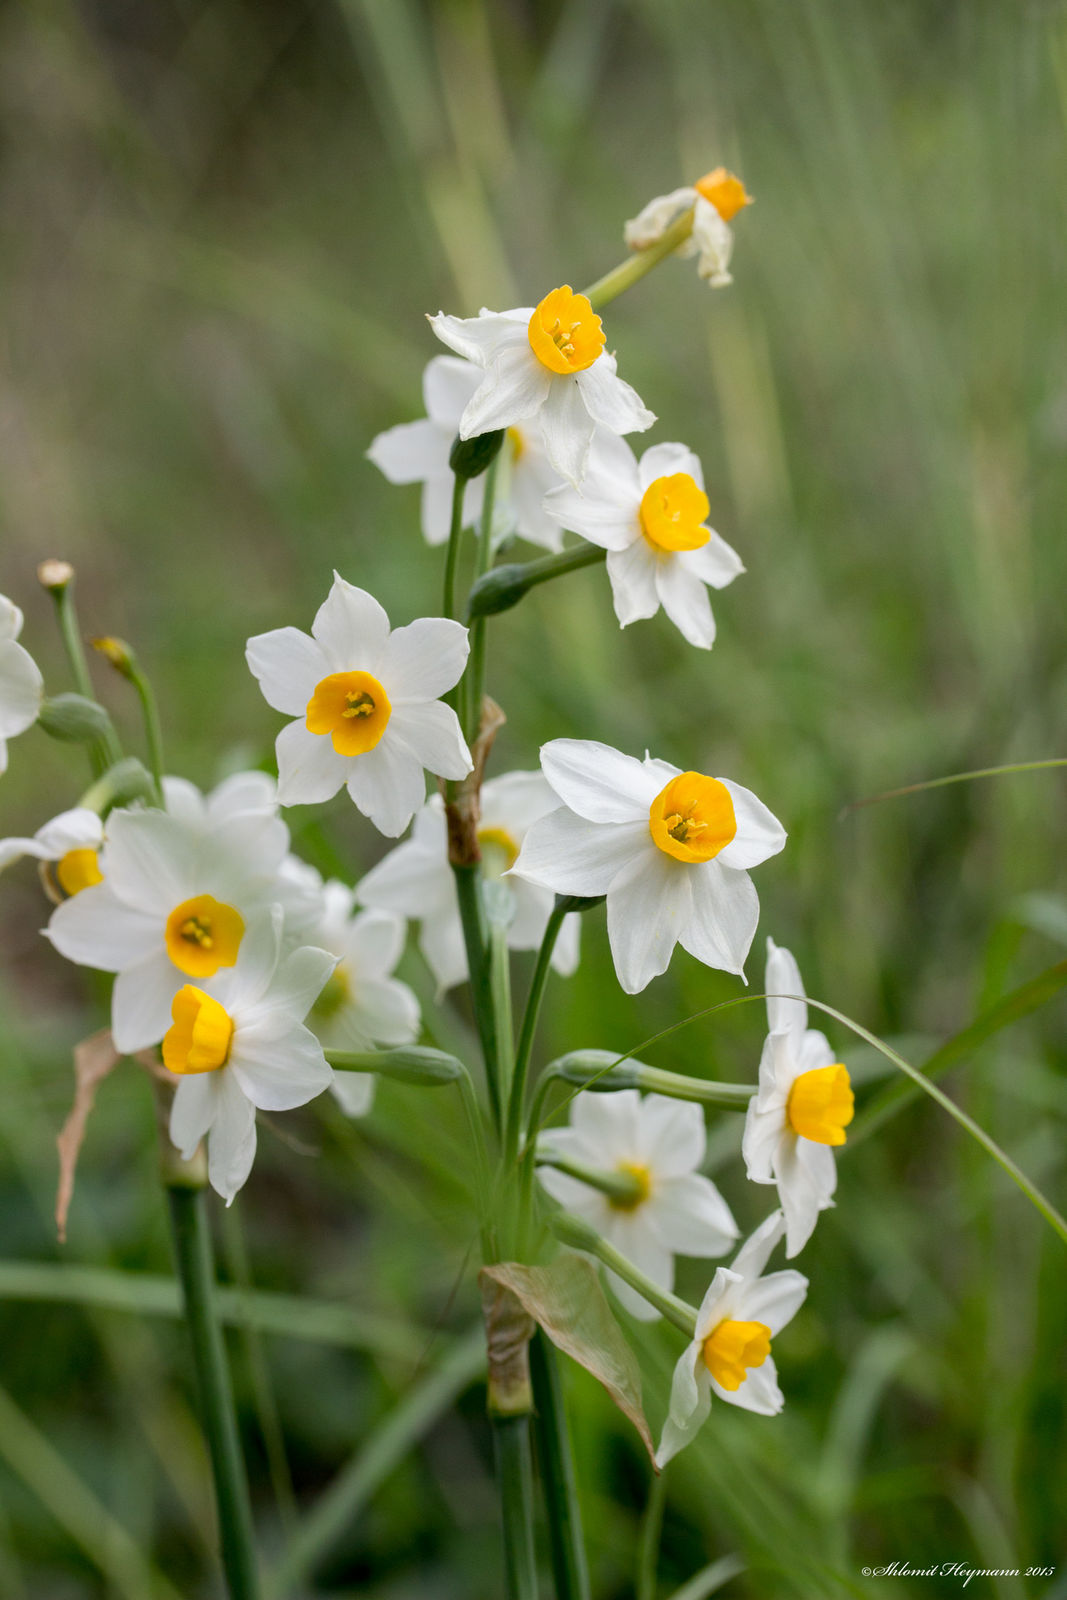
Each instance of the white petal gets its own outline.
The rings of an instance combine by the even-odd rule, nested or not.
[[[695,204],[693,229],[691,237],[698,254],[697,274],[713,287],[725,287],[732,281],[728,270],[733,244],[733,233],[714,205],[702,196],[698,196]]]
[[[10,638],[0,640],[0,738],[9,739],[25,731],[36,721],[44,691],[43,677],[35,663],[23,647]]]
[[[424,768],[436,775],[455,780],[461,779],[471,772],[473,764],[455,710],[441,700],[404,703],[394,709],[390,720],[389,737],[401,741]]]
[[[406,700],[435,700],[456,684],[464,671],[470,651],[468,629],[456,621],[445,618],[421,618],[393,631],[381,656],[379,675],[394,706]]]
[[[457,432],[461,414],[482,380],[482,371],[479,365],[463,359],[444,355],[432,357],[424,370],[422,384],[423,400],[429,417],[452,436]]]
[[[253,1016],[271,985],[281,954],[284,923],[282,908],[276,904],[259,911],[250,921],[241,942],[235,967],[221,969],[208,984],[209,989],[233,1015]]]
[[[447,861],[447,845],[443,812],[434,819],[440,823],[439,848],[432,854],[425,849],[419,833],[427,807],[416,816],[414,837],[389,852],[358,884],[357,895],[362,904],[422,919],[448,907],[454,901],[454,882]]]
[[[317,612],[312,628],[312,635],[323,651],[331,671],[362,670],[374,673],[389,635],[389,618],[375,598],[366,591],[347,582],[336,573],[330,594]]]
[[[179,820],[193,825],[202,826],[206,820],[207,812],[204,796],[195,784],[184,778],[172,775],[163,775],[162,782],[165,809],[169,815]]]
[[[744,1279],[754,1280],[760,1276],[772,1252],[785,1235],[785,1220],[781,1210],[776,1210],[767,1217],[742,1246],[732,1264],[730,1271]]]
[[[512,870],[514,875],[559,893],[592,896],[606,894],[619,873],[637,858],[645,854],[648,830],[644,823],[595,824],[564,807],[560,807],[533,825],[528,832]]]
[[[624,240],[631,249],[642,249],[658,241],[671,223],[698,199],[698,192],[689,185],[675,189],[665,195],[654,197],[635,218],[628,220],[624,226]]]
[[[166,914],[190,894],[199,869],[201,854],[200,830],[158,810],[114,811],[108,819],[104,869],[110,887],[124,903],[145,912]]]
[[[80,849],[100,849],[103,839],[103,825],[98,813],[83,807],[76,807],[57,816],[42,826],[32,840],[11,840],[0,843],[0,860],[14,858],[7,847],[17,844],[21,847],[16,854],[30,854],[45,861],[57,861],[70,851]]]
[[[172,1004],[175,994],[188,980],[169,960],[163,950],[156,950],[139,963],[125,968],[116,979],[112,995],[112,1032],[116,1048],[123,1054],[145,1049],[162,1041],[172,1022]]]
[[[23,613],[19,607],[5,595],[0,595],[0,642],[17,639],[21,633],[24,623]]]
[[[552,967],[560,975],[566,977],[571,976],[578,968],[580,957],[581,915],[577,913],[570,913],[564,919],[556,943],[552,958]]]
[[[795,1035],[799,1043],[807,1024],[806,991],[795,959],[787,948],[777,946],[769,936],[767,942],[767,960],[765,972],[765,989],[768,996],[767,1004],[768,1026],[772,1032],[781,1031]]]
[[[216,1073],[201,1073],[180,1077],[177,1081],[171,1108],[169,1123],[169,1136],[185,1161],[190,1160],[201,1140],[208,1131],[215,1117],[217,1098]]]
[[[691,868],[691,917],[679,938],[684,948],[697,959],[711,967],[740,975],[758,923],[759,909],[758,897],[747,873],[720,865],[721,858]]]
[[[642,495],[658,478],[682,474],[686,474],[693,478],[703,491],[705,485],[701,463],[697,455],[682,443],[666,442],[649,447],[642,455],[639,467],[639,488]]]
[[[784,1111],[784,1104],[774,1109],[765,1110],[760,1107],[755,1096],[748,1106],[742,1140],[742,1153],[749,1181],[766,1184],[774,1182],[774,1164],[779,1144],[786,1126]]]
[[[707,1139],[703,1109],[699,1104],[652,1093],[645,1096],[641,1103],[638,1125],[637,1161],[649,1166],[658,1180],[679,1177],[698,1168],[704,1159]]]
[[[630,1212],[612,1211],[602,1231],[614,1246],[656,1286],[670,1293],[674,1280],[674,1260],[672,1251],[664,1245],[645,1206]],[[621,1303],[638,1321],[654,1321],[662,1314],[631,1286],[609,1270],[608,1279],[614,1293]]]
[[[303,1105],[329,1087],[333,1076],[319,1042],[307,1028],[297,1025],[278,1031],[259,1024],[244,1028],[239,1025],[235,1033],[227,1072],[233,1074],[247,1098],[256,1106],[265,1110],[284,1110]]]
[[[456,430],[443,427],[427,417],[416,421],[397,425],[377,435],[372,441],[366,453],[367,457],[383,474],[389,482],[400,486],[439,477],[448,472],[450,447]]]
[[[371,1110],[375,1094],[376,1080],[374,1073],[356,1072],[336,1072],[329,1088],[345,1113],[351,1117],[363,1116]]]
[[[783,849],[787,835],[780,822],[752,792],[727,779],[720,779],[732,799],[738,830],[734,838],[721,852],[717,859],[725,868],[749,868],[760,864]]]
[[[836,1053],[832,1050],[826,1037],[820,1030],[806,1029],[800,1041],[800,1047],[797,1053],[797,1074],[836,1063],[838,1059]]]
[[[699,1257],[714,1257],[725,1253],[737,1237],[739,1230],[726,1202],[713,1182],[699,1173],[690,1173],[657,1184],[649,1208],[664,1239],[677,1254]]]
[[[419,936],[419,947],[436,981],[439,991],[444,991],[466,980],[468,976],[467,956],[458,909],[450,913],[440,914],[423,921]]]
[[[502,351],[490,364],[480,387],[464,410],[459,429],[461,438],[466,439],[531,418],[541,410],[552,390],[553,375],[538,361],[525,337],[521,343],[515,343]]]
[[[561,527],[571,530],[596,545],[609,551],[627,549],[639,534],[630,508],[619,509],[599,500],[587,499],[589,481],[587,473],[583,486],[584,493],[568,484],[554,490],[545,497],[544,510]]]
[[[481,827],[501,827],[518,839],[530,826],[558,805],[557,798],[541,771],[513,771],[485,782],[481,794]]]
[[[383,979],[391,974],[402,954],[406,936],[406,921],[390,910],[370,909],[358,913],[348,921],[343,933],[342,942],[335,952],[356,970],[362,978]]]
[[[571,1132],[584,1147],[585,1154],[575,1151],[576,1159],[584,1160],[594,1167],[613,1168],[623,1162],[638,1162],[640,1155],[640,1123],[642,1112],[642,1097],[635,1088],[609,1093],[584,1091],[575,1097],[570,1106]],[[567,1130],[553,1130],[553,1138],[561,1137]],[[605,1052],[605,1064],[613,1058]]]
[[[723,589],[745,571],[742,561],[730,545],[719,535],[712,530],[710,541],[697,550],[680,552],[678,558],[684,567],[714,589]]]
[[[602,823],[648,822],[649,809],[660,787],[641,762],[597,741],[557,739],[542,746],[540,753],[542,770],[554,790],[568,808],[591,821]]]
[[[417,998],[407,985],[395,979],[360,980],[357,973],[354,1003],[342,1015],[352,1014],[357,1024],[378,1046],[394,1046],[413,1042],[419,1032],[420,1010]]]
[[[400,837],[415,813],[425,801],[425,776],[421,760],[413,754],[403,739],[390,737],[391,727],[376,748],[351,760],[347,778],[348,793],[356,806],[387,837]]]
[[[266,1003],[270,1010],[282,1012],[294,1021],[303,1021],[337,965],[337,958],[332,953],[310,946],[304,946],[294,951],[281,961],[266,997]]]
[[[620,435],[648,429],[656,420],[655,414],[645,407],[639,396],[632,387],[617,377],[615,359],[605,351],[591,366],[578,374],[577,378],[584,404],[594,421]]]
[[[206,811],[208,819],[214,824],[222,823],[232,817],[255,811],[275,812],[277,808],[277,782],[270,774],[256,770],[233,773],[217,785],[207,798]]]
[[[658,558],[643,537],[637,539],[624,550],[609,552],[606,565],[612,590],[615,613],[622,628],[655,615],[660,606],[657,579]]]
[[[528,325],[534,307],[516,309],[505,313],[492,313],[485,310],[476,318],[460,318],[439,313],[427,319],[438,338],[465,359],[484,367],[503,349],[525,342],[528,347]]]
[[[229,1069],[220,1069],[215,1118],[208,1136],[208,1171],[211,1184],[229,1204],[247,1179],[253,1163],[256,1149],[255,1109],[246,1098]]]
[[[430,546],[438,546],[447,543],[450,533],[453,477],[449,474],[430,476],[425,480],[420,499],[420,523],[424,537]]]
[[[743,1280],[738,1273],[729,1268],[718,1267],[698,1309],[695,1332],[695,1339],[700,1342],[706,1339],[716,1325],[727,1316],[731,1297]]]
[[[792,1135],[781,1141],[775,1159],[775,1177],[786,1223],[786,1255],[791,1258],[798,1254],[811,1237],[820,1211],[832,1205],[832,1195],[836,1186],[836,1165],[830,1148]]]
[[[691,572],[678,557],[668,556],[657,560],[655,580],[657,594],[667,615],[688,642],[698,648],[710,649],[715,639],[716,627],[706,587],[699,577]]]
[[[333,670],[316,640],[294,627],[286,627],[249,638],[246,647],[246,660],[268,704],[284,714],[303,717],[317,684]]]
[[[660,1445],[656,1455],[656,1462],[661,1469],[692,1439],[706,1420],[711,1408],[710,1375],[701,1360],[700,1346],[693,1342],[683,1353],[676,1366],[672,1387],[669,1413],[665,1423]]]
[[[286,860],[289,848],[289,831],[283,820],[271,810],[254,810],[225,817],[214,825],[201,850],[200,866],[196,880],[197,887],[205,882],[231,883],[231,893],[239,893],[239,886],[253,885],[259,890],[264,879],[273,878]]]
[[[553,376],[539,415],[548,458],[558,473],[576,488],[583,482],[595,424],[585,401],[578,377]]]
[[[85,889],[56,908],[45,933],[59,953],[72,962],[111,972],[118,972],[142,959],[152,946],[162,947],[160,920],[129,907],[118,900],[107,882]]]
[[[626,993],[637,993],[667,968],[673,949],[692,919],[692,894],[688,869],[653,847],[616,877],[608,894],[607,909],[609,941],[619,982]]]
[[[769,1329],[774,1337],[792,1320],[807,1294],[808,1280],[796,1270],[784,1270],[767,1275],[745,1285],[737,1301],[737,1314],[742,1320],[762,1321]]]
[[[349,774],[349,759],[336,752],[329,736],[312,734],[303,721],[294,721],[286,726],[277,736],[275,748],[279,773],[278,796],[282,806],[322,803],[336,794]]]
[[[783,1409],[784,1400],[777,1382],[777,1375],[773,1358],[768,1356],[759,1367],[749,1369],[745,1379],[736,1390],[730,1391],[724,1389],[712,1379],[711,1386],[718,1397],[745,1410],[762,1415],[776,1415]]]

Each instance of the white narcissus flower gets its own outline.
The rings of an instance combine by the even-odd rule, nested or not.
[[[356,892],[361,904],[388,910],[420,922],[419,946],[442,991],[466,980],[468,969],[454,875],[448,861],[447,829],[441,797],[433,795],[416,817],[412,836],[392,851],[360,881]],[[513,772],[485,782],[481,791],[478,833],[483,873],[497,879],[515,863],[530,827],[557,805],[556,797],[541,773]],[[504,880],[515,909],[507,931],[507,945],[516,951],[539,948],[554,902],[553,892],[510,876]],[[580,916],[571,913],[564,919],[553,955],[553,967],[564,976],[573,973],[578,963]]]
[[[173,995],[187,979],[201,980],[235,964],[248,929],[272,905],[293,897],[297,908],[295,930],[306,925],[308,902],[303,886],[294,886],[283,870],[289,846],[288,829],[271,807],[230,811],[213,821],[154,810],[117,809],[109,817],[99,868],[104,878],[55,908],[46,935],[67,960],[118,974],[112,996],[112,1031],[117,1048],[125,1054],[156,1044],[168,1028]]]
[[[403,950],[406,928],[403,919],[388,912],[373,910],[354,912],[355,891],[334,879],[323,886],[324,912],[311,941],[331,952],[339,961],[312,1010],[309,1023],[326,1048],[344,1051],[363,1052],[415,1042],[420,1028],[420,1007],[411,987],[392,976]],[[336,1072],[331,1089],[344,1110],[353,1117],[367,1113],[373,1101],[375,1078],[371,1072]]]
[[[588,298],[562,285],[535,306],[494,313],[483,308],[478,318],[459,318],[441,313],[429,319],[437,336],[460,355],[485,369],[482,383],[462,414],[459,431],[462,439],[538,419],[550,462],[563,477],[576,485],[582,480],[592,434],[597,423],[618,435],[646,429],[656,420],[633,389],[617,377],[615,358],[607,352],[600,318],[594,313]]]
[[[98,857],[104,840],[104,825],[98,813],[83,807],[77,807],[60,814],[42,826],[33,837],[13,837],[0,842],[0,871],[23,856],[31,856],[53,867],[55,880],[63,894],[69,897],[102,881],[103,877]]]
[[[625,992],[636,993],[667,968],[676,943],[706,965],[741,975],[759,915],[758,899],[747,870],[781,851],[787,837],[780,823],[754,794],[734,782],[676,768],[647,756],[643,762],[595,741],[559,739],[541,747],[542,770],[563,804],[531,828],[512,872],[558,893],[589,897],[606,895],[608,933],[617,976]]]
[[[461,780],[473,767],[455,711],[440,699],[461,678],[469,651],[467,628],[445,618],[422,618],[391,631],[387,613],[371,595],[335,575],[332,590],[315,617],[310,636],[291,626],[250,638],[245,654],[267,703],[295,719],[277,736],[278,796],[284,806],[328,801],[344,785],[355,805],[388,837],[400,836],[425,798],[425,770],[447,779]]]
[[[742,1149],[749,1178],[757,1183],[776,1184],[786,1223],[787,1256],[794,1257],[811,1237],[820,1211],[832,1206],[837,1174],[832,1148],[846,1143],[845,1129],[854,1115],[854,1097],[847,1068],[837,1060],[823,1032],[808,1028],[805,992],[797,965],[791,953],[769,939],[765,982],[769,1032],[761,1056],[758,1090],[747,1110]]]
[[[761,1276],[770,1254],[785,1232],[782,1214],[776,1210],[747,1240],[729,1268],[719,1267],[698,1311],[694,1336],[675,1367],[668,1415],[656,1461],[661,1468],[692,1439],[710,1412],[712,1390],[721,1399],[761,1415],[776,1415],[784,1405],[771,1352],[771,1340],[788,1324],[804,1300],[809,1281],[793,1269]]]
[[[635,1180],[635,1197],[618,1200],[571,1174],[543,1165],[536,1171],[541,1184],[565,1209],[585,1219],[656,1285],[669,1292],[674,1284],[674,1255],[713,1257],[725,1253],[739,1233],[728,1206],[713,1182],[698,1171],[706,1153],[706,1130],[701,1106],[655,1094],[643,1096],[635,1089],[608,1093],[580,1092],[570,1104],[570,1127],[548,1130],[539,1138],[539,1150],[579,1166]],[[654,1320],[660,1313],[612,1272],[608,1274],[613,1289],[624,1306],[640,1320]]]
[[[697,256],[697,273],[713,287],[727,286],[733,281],[728,270],[734,236],[728,224],[737,213],[751,202],[742,182],[721,166],[708,173],[694,185],[682,187],[650,201],[636,217],[624,225],[624,240],[631,249],[642,250],[657,242],[673,222],[690,207],[694,210],[692,233],[675,251],[681,257]]]
[[[0,774],[6,771],[8,763],[7,742],[33,725],[37,719],[44,693],[43,677],[31,656],[17,641],[23,626],[23,613],[7,596],[0,595]]]
[[[211,1184],[229,1204],[249,1176],[256,1149],[255,1110],[280,1111],[303,1105],[330,1086],[333,1075],[317,1038],[302,1022],[336,963],[327,951],[304,946],[282,957],[282,911],[277,906],[251,927],[234,966],[198,984],[185,984],[172,998],[172,1022],[162,1041],[163,1065],[179,1078],[170,1115],[170,1138],[187,1161],[206,1135],[208,1143],[208,1171]]]
[[[544,510],[558,522],[608,551],[607,564],[616,614],[622,626],[655,615],[661,606],[686,639],[696,647],[711,648],[716,631],[706,586],[722,589],[745,570],[735,551],[706,523],[710,508],[699,458],[681,443],[655,444],[638,461],[627,441],[600,430],[594,439],[581,492],[566,485],[547,494]]]

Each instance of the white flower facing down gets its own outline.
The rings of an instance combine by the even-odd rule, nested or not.
[[[89,887],[102,881],[103,875],[98,861],[104,838],[104,825],[98,813],[84,807],[77,807],[60,814],[43,825],[32,837],[14,837],[0,841],[0,871],[24,856],[30,856],[53,867],[53,876],[62,894],[70,897]]]
[[[729,780],[686,771],[646,756],[643,762],[597,742],[560,739],[541,747],[542,770],[563,804],[531,827],[512,872],[558,893],[590,897],[606,895],[609,940],[619,982],[627,993],[636,993],[667,968],[676,943],[706,965],[740,975],[758,922],[758,899],[747,870],[782,850],[786,836],[779,822],[754,794]]]
[[[8,763],[7,742],[32,726],[37,719],[44,692],[43,678],[31,655],[17,642],[23,626],[23,613],[7,596],[0,595],[0,774],[6,771]]]
[[[411,987],[391,976],[403,950],[406,930],[404,920],[388,912],[373,910],[354,912],[354,890],[337,881],[326,882],[323,889],[324,913],[311,939],[339,959],[312,1011],[309,1023],[326,1049],[361,1052],[415,1042],[420,1028],[420,1007]],[[372,1073],[343,1071],[335,1074],[331,1091],[349,1116],[363,1115],[371,1108],[376,1080]]]
[[[809,1281],[793,1269],[761,1276],[770,1254],[785,1232],[782,1214],[776,1211],[748,1238],[729,1268],[719,1267],[698,1311],[694,1337],[676,1364],[668,1413],[656,1462],[661,1468],[692,1439],[710,1412],[712,1391],[721,1399],[760,1415],[776,1415],[784,1404],[771,1351],[771,1340],[788,1324],[804,1300]]]
[[[837,1174],[832,1147],[846,1143],[845,1128],[853,1118],[854,1098],[847,1068],[838,1062],[823,1032],[808,1028],[805,993],[797,964],[790,952],[769,940],[765,982],[769,1030],[761,1056],[758,1090],[747,1110],[742,1149],[749,1178],[757,1183],[776,1184],[786,1222],[787,1256],[794,1257],[811,1237],[819,1212],[832,1206]]]
[[[728,1206],[713,1182],[697,1171],[706,1154],[706,1130],[701,1106],[654,1094],[643,1096],[635,1089],[608,1093],[582,1092],[570,1103],[570,1127],[549,1130],[539,1137],[539,1150],[583,1166],[635,1180],[635,1198],[623,1201],[548,1165],[536,1169],[541,1184],[565,1209],[585,1219],[656,1285],[669,1292],[674,1285],[674,1255],[713,1257],[725,1253],[739,1233]],[[639,1320],[654,1320],[661,1313],[611,1271],[608,1280],[621,1303]]]
[[[187,1161],[203,1138],[207,1136],[209,1180],[229,1204],[247,1179],[256,1151],[255,1110],[280,1111],[303,1105],[330,1086],[333,1075],[319,1042],[302,1021],[331,974],[336,959],[326,951],[304,946],[282,958],[282,913],[278,906],[251,927],[234,966],[198,984],[185,984],[172,999],[172,1023],[163,1040],[163,1064],[179,1079],[171,1111],[169,1137]]]
[[[697,274],[712,287],[725,287],[733,282],[728,269],[733,246],[733,233],[728,224],[737,213],[752,201],[740,180],[720,167],[707,174],[694,185],[681,187],[649,202],[636,217],[624,225],[624,240],[631,249],[641,250],[657,242],[668,228],[683,212],[692,207],[694,212],[692,232],[675,253],[681,257],[697,256]]]
[[[447,618],[423,618],[391,631],[387,613],[372,596],[335,575],[330,594],[317,613],[310,636],[291,626],[250,638],[245,653],[268,705],[295,719],[282,730],[275,743],[282,805],[319,803],[330,799],[344,785],[357,808],[386,836],[399,837],[425,798],[425,771],[457,781],[473,769],[456,713],[439,698],[460,680],[469,652],[467,628]]]
[[[547,494],[544,510],[561,524],[608,551],[607,566],[617,616],[622,626],[655,615],[661,605],[683,636],[696,647],[711,648],[716,630],[706,587],[723,588],[745,570],[737,554],[706,522],[710,510],[699,457],[679,443],[653,445],[639,461],[626,441],[601,430],[595,435],[581,492],[566,485]]]
[[[436,356],[427,364],[422,380],[427,417],[395,426],[376,436],[366,454],[392,484],[422,483],[421,524],[424,537],[432,547],[445,543],[449,538],[454,477],[448,460],[464,409],[483,380],[481,367],[457,357]],[[542,510],[543,496],[562,481],[547,460],[539,426],[510,427],[499,458],[493,513],[493,544],[514,533],[556,552],[562,545],[561,530]],[[476,525],[483,509],[485,474],[466,482],[463,499],[462,526]]]
[[[586,297],[565,286],[554,290],[537,305],[495,314],[483,308],[478,318],[458,318],[441,313],[429,319],[437,336],[458,354],[484,368],[483,381],[464,410],[459,431],[462,439],[536,419],[540,424],[548,457],[556,471],[576,486],[581,482],[594,429],[598,424],[617,434],[646,430],[656,420],[631,387],[618,378],[615,359],[606,351],[601,322]]]
[[[467,980],[468,970],[454,874],[448,863],[447,829],[441,797],[433,795],[416,817],[412,837],[394,849],[360,881],[356,893],[362,904],[387,910],[420,922],[419,945],[441,991]],[[513,772],[483,784],[478,832],[483,873],[496,879],[515,863],[530,827],[557,805],[556,797],[541,773]],[[504,880],[515,909],[506,934],[509,949],[534,950],[540,945],[554,902],[554,893],[539,886],[510,876]],[[564,976],[577,968],[581,917],[573,913],[565,918],[553,953],[553,967]]]
[[[173,995],[189,979],[200,981],[236,964],[247,930],[271,905],[292,903],[296,912],[285,929],[290,939],[307,925],[309,905],[306,888],[287,875],[289,831],[272,806],[230,810],[225,803],[214,817],[140,809],[120,809],[110,813],[99,867],[104,881],[87,887],[55,909],[46,933],[58,952],[73,962],[118,974],[112,997],[112,1031],[117,1048],[125,1054],[157,1043],[168,1028]],[[173,798],[176,790],[170,779],[166,789]]]

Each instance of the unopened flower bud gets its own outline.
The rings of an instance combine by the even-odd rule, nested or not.
[[[501,449],[505,436],[505,430],[497,429],[465,440],[457,436],[452,446],[448,464],[457,476],[467,480],[476,478],[486,471]]]
[[[90,641],[94,650],[100,654],[119,672],[128,679],[133,677],[134,659],[132,649],[125,641],[113,636],[96,637]]]
[[[68,693],[47,699],[42,703],[38,718],[40,725],[51,737],[68,742],[90,743],[108,736],[111,730],[110,718],[104,708],[94,701],[80,695]]]
[[[49,558],[39,564],[37,571],[38,580],[45,589],[54,594],[60,594],[73,582],[75,574],[73,566],[64,560],[53,558]]]

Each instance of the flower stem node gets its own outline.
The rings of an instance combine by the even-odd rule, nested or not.
[[[449,466],[456,476],[468,481],[478,478],[486,471],[498,454],[507,435],[507,430],[496,429],[465,439],[457,435],[451,448],[449,456]]]
[[[68,693],[45,699],[41,704],[38,720],[43,730],[52,737],[65,742],[92,743],[113,735],[111,720],[105,709],[96,702],[78,694]]]

